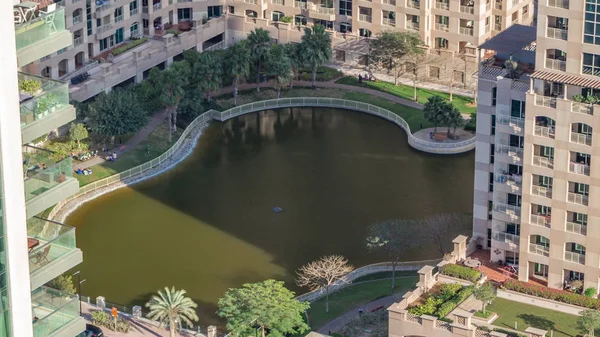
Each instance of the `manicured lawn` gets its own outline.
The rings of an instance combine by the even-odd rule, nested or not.
[[[509,328],[514,329],[516,321],[517,323],[517,330],[523,331],[529,327],[533,327],[546,330],[548,331],[548,336],[550,336],[550,330],[553,330],[553,337],[572,337],[581,336],[587,332],[578,326],[578,317],[539,307],[520,303],[498,298],[497,298],[485,309],[496,313],[500,316],[491,324],[504,328]]]
[[[135,147],[118,157],[117,162],[106,162],[91,167],[93,174],[85,176],[83,175],[75,175],[79,181],[81,187],[94,181],[101,179],[126,170],[146,162],[159,156],[169,148],[176,140],[181,131],[175,134],[172,143],[168,143],[168,128],[165,123],[161,123],[147,138]],[[150,145],[150,150],[148,154],[146,145]]]
[[[396,86],[392,83],[381,81],[374,82],[364,81],[362,86],[381,91],[400,97],[410,100],[413,100],[413,87],[411,86],[400,84]],[[452,103],[463,113],[470,114],[476,111],[476,106],[471,106],[472,99],[470,98],[454,94]],[[432,90],[418,88],[417,91],[418,102],[424,104],[430,96],[437,95],[442,97],[445,99],[449,99],[449,94]],[[360,86],[357,78],[351,76],[347,76],[336,81],[336,83],[356,86]]]
[[[375,273],[360,277],[352,281],[355,283],[366,281],[375,280],[387,279],[391,279],[392,275],[392,271],[388,271],[384,272],[381,272]],[[396,271],[395,276],[396,274],[396,278],[401,277],[411,276],[415,276],[417,275],[416,271]]]
[[[316,77],[317,81],[329,81],[339,77],[343,76],[343,73],[339,70],[323,66],[317,67],[317,75]],[[312,69],[300,69],[298,72],[298,79],[305,81],[312,81]]]
[[[325,314],[325,298],[320,299],[312,303],[308,313],[312,330],[317,330],[328,322],[349,311],[354,310],[358,310],[358,307],[380,298],[391,295],[395,293],[403,293],[411,289],[419,279],[416,277],[401,278],[396,280],[396,288],[391,289],[391,280],[381,280],[353,285],[334,293],[329,296],[329,312]]]

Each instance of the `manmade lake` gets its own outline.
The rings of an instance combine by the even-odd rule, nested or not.
[[[289,287],[300,292],[294,284],[295,269],[326,254],[342,254],[355,266],[384,261],[386,256],[369,253],[365,247],[366,228],[373,222],[393,218],[417,219],[429,215],[447,212],[470,214],[472,210],[474,153],[446,156],[424,154],[409,147],[404,131],[388,121],[358,112],[330,109],[295,108],[254,113],[223,123],[214,122],[206,129],[192,155],[175,168],[153,179],[116,191],[84,204],[68,217],[67,223],[77,227],[77,243],[84,253],[84,263],[77,267],[86,281],[82,286],[83,295],[94,297],[101,295],[108,301],[130,306],[144,304],[152,294],[167,285],[185,289],[199,305],[200,326],[219,323],[215,315],[217,299],[229,288],[270,278],[287,281]],[[406,255],[406,261],[441,257],[435,248],[426,245]],[[470,233],[470,224],[466,224],[463,233]],[[276,214],[273,207],[279,207],[284,210]]]

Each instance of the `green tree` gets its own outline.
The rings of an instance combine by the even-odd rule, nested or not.
[[[190,298],[185,296],[186,292],[185,290],[177,290],[173,287],[170,289],[166,286],[164,292],[159,290],[157,295],[153,295],[151,299],[145,305],[150,311],[147,315],[148,318],[159,321],[164,326],[169,328],[171,337],[175,337],[177,324],[186,323],[191,327],[193,327],[193,321],[199,321],[195,311],[197,304]]]
[[[292,72],[292,76],[290,79],[290,89],[293,89],[294,79],[297,78],[299,70],[303,63],[301,57],[302,56],[300,51],[301,44],[295,44],[289,43],[284,45],[287,56],[290,62]]]
[[[600,311],[592,309],[588,309],[580,312],[580,316],[578,320],[579,324],[589,332],[588,337],[594,337],[595,334],[595,330],[600,329]]]
[[[407,251],[418,246],[420,243],[418,229],[419,227],[416,221],[399,219],[393,219],[375,223],[369,226],[366,241],[367,248],[372,251],[382,251],[388,256],[388,260],[392,265],[392,288],[395,288],[395,273],[397,265]]]
[[[254,30],[249,34],[248,39],[248,45],[250,49],[251,60],[255,63],[256,71],[256,86],[257,92],[260,92],[260,72],[262,63],[267,59],[270,50],[271,40],[269,32],[261,28],[259,28]]]
[[[51,280],[48,285],[50,287],[61,291],[70,295],[72,295],[76,294],[76,290],[71,275],[67,275],[63,274],[58,276],[58,277]]]
[[[284,45],[276,44],[271,47],[267,61],[267,67],[269,75],[275,78],[275,88],[277,92],[277,97],[279,100],[280,96],[281,88],[287,85],[292,77],[292,72],[291,63],[286,53]]]
[[[440,96],[435,95],[428,98],[428,101],[424,105],[423,111],[424,117],[434,125],[434,132],[436,134],[438,125],[443,124],[447,121],[446,115],[449,111],[448,107],[448,103],[443,100]]]
[[[427,58],[424,50],[425,44],[421,39],[419,35],[413,32],[400,32],[404,45],[404,51],[405,55],[403,57],[404,61],[403,71],[407,74],[411,76],[413,83],[413,100],[417,102],[418,98],[417,84],[419,79],[419,70],[424,68],[427,63]]]
[[[464,126],[465,125],[465,121],[460,111],[450,103],[448,103],[449,107],[448,124],[449,127],[453,127],[453,134],[456,134],[456,129]]]
[[[302,316],[311,305],[306,302],[300,302],[294,299],[295,294],[284,287],[284,283],[280,281],[267,280],[262,282],[250,284],[244,284],[241,288],[229,289],[219,301],[217,314],[226,320],[226,326],[231,335],[244,337],[254,335],[255,327],[261,329],[262,337],[264,337],[268,329],[270,337],[282,337],[289,334],[303,333],[309,329]]]
[[[78,150],[79,149],[81,148],[81,143],[80,145],[81,140],[87,139],[88,137],[88,132],[86,128],[83,123],[71,123],[69,133],[69,138],[77,143]]]
[[[112,90],[109,94],[102,93],[96,97],[95,101],[89,105],[88,115],[90,128],[96,133],[110,137],[113,146],[115,137],[131,133],[136,132],[146,125],[148,117],[146,113],[142,108],[138,99],[133,90],[126,88],[125,89],[117,88]]]
[[[331,59],[332,55],[331,37],[326,31],[324,26],[317,24],[310,28],[306,28],[303,36],[300,48],[302,54],[301,58],[307,66],[311,68],[312,72],[312,88],[316,89],[316,78],[317,68]]]
[[[478,300],[482,302],[482,311],[485,315],[485,310],[486,306],[492,302],[496,297],[496,293],[494,288],[491,283],[487,282],[480,286],[475,288],[473,292],[473,296]]]
[[[377,38],[370,41],[370,45],[369,56],[371,60],[384,64],[388,70],[394,70],[394,77],[395,85],[398,85],[398,79],[402,73],[402,57],[406,55],[406,49],[405,42],[406,40],[402,32],[393,32],[389,31],[380,33]]]
[[[249,76],[251,61],[250,49],[248,48],[248,44],[246,40],[234,45],[227,49],[226,53],[225,64],[226,73],[230,74],[233,78],[233,85],[234,89],[233,93],[234,105],[237,105],[238,87],[240,80],[244,80]]]
[[[195,84],[201,91],[205,93],[205,98],[207,102],[211,100],[210,93],[220,89],[222,84],[223,69],[222,58],[220,52],[214,51],[207,51],[199,54],[198,58],[192,66],[193,77],[196,81]]]
[[[186,91],[184,98],[178,107],[178,112],[177,127],[182,128],[182,129],[186,127],[197,117],[204,112],[204,107],[203,103],[202,92],[198,88],[194,88],[194,89]]]

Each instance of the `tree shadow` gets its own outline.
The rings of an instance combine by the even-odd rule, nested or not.
[[[545,318],[532,314],[518,314],[517,317],[523,320],[529,326],[548,331],[548,332],[552,330],[558,332],[562,333],[568,336],[572,336],[567,333],[556,328],[554,322]]]

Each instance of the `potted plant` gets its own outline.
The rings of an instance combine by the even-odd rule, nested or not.
[[[66,176],[65,172],[61,172],[61,173],[57,175],[57,182],[60,183],[64,182],[66,180]]]
[[[36,100],[35,107],[35,115],[36,119],[39,119],[48,114],[48,111],[50,107],[50,105],[47,97],[41,97],[40,99]]]
[[[32,79],[27,79],[23,80],[19,80],[19,89],[20,93],[24,93],[28,94],[32,96],[36,96],[42,92],[42,82],[38,80]]]
[[[60,103],[56,94],[48,93],[45,98],[46,99],[48,104],[49,110],[51,113],[54,112],[56,108],[59,104]]]

